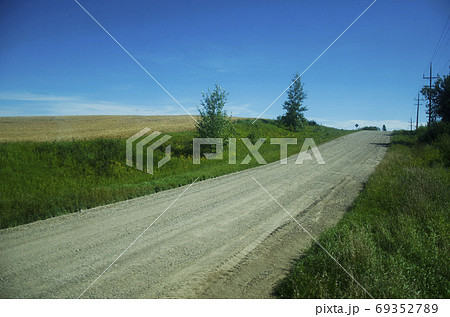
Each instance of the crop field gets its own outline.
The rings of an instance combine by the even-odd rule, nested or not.
[[[169,116],[164,116],[48,116],[26,117],[0,117],[0,142],[31,141],[41,142],[46,141],[91,139],[102,138],[127,138],[143,128],[146,127],[163,132],[168,132],[191,131],[195,129],[195,122],[190,116],[184,115],[179,115]]]

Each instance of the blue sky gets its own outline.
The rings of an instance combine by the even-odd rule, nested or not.
[[[228,112],[240,117],[257,117],[290,83],[293,73],[304,71],[324,49],[338,37],[360,13],[369,6],[372,0],[325,1],[214,1],[124,1],[78,0],[191,114],[196,114],[202,91],[212,87],[218,81],[229,93]],[[0,116],[120,114],[143,115],[186,114],[73,0],[3,0],[0,7]],[[410,117],[415,117],[414,99],[423,83],[422,79],[450,12],[450,2],[443,0],[378,0],[302,77],[307,93],[308,118],[324,124],[341,128],[352,128],[355,123],[380,126],[385,123],[389,129],[407,128]],[[435,70],[444,75],[448,72],[450,54],[449,35],[448,32],[433,61]],[[262,117],[273,118],[282,113],[283,95]],[[423,106],[419,122],[426,122]]]

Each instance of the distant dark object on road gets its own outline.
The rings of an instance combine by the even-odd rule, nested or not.
[[[359,129],[360,130],[367,130],[380,131],[380,128],[375,126],[366,126]]]

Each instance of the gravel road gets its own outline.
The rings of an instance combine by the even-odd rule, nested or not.
[[[278,162],[209,180],[198,182],[187,188],[187,186],[18,227],[0,231],[0,298],[78,298],[82,293],[82,298],[244,298],[271,298],[273,286],[288,270],[292,261],[311,243],[311,239],[290,217],[255,181],[256,180],[313,235],[335,224],[342,216],[358,194],[369,175],[385,154],[390,135],[385,132],[361,131],[318,146],[326,164],[320,165],[315,161],[306,161],[301,165],[294,165],[296,156],[290,158],[285,166]],[[110,266],[108,270],[88,289],[92,282]],[[153,221],[154,223],[145,233],[140,235]],[[110,265],[126,249],[125,253],[112,265]],[[126,248],[140,236],[130,249]],[[157,217],[166,209],[165,213],[154,222]]]

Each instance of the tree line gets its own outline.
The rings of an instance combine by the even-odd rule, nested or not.
[[[427,105],[427,110],[426,112],[429,117],[429,125],[435,124],[440,121],[447,123],[450,122],[450,73],[447,75],[445,75],[441,78],[438,74],[438,77],[434,84],[430,87],[425,85],[421,90],[421,94],[428,100],[432,100]]]

